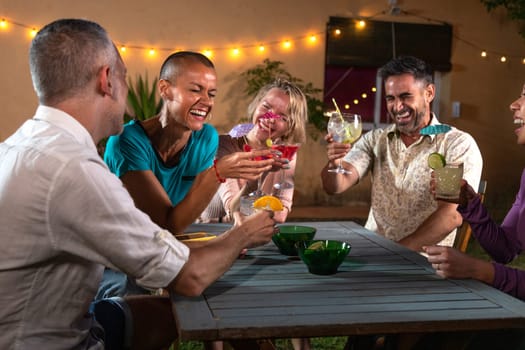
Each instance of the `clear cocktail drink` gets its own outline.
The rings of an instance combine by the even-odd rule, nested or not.
[[[453,200],[458,200],[460,192],[461,180],[463,176],[463,163],[459,164],[447,164],[443,167],[434,170],[435,178],[435,186],[436,199]]]

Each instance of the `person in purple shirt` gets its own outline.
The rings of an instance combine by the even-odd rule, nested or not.
[[[423,251],[428,255],[428,260],[438,275],[446,278],[457,279],[475,279],[490,285],[510,295],[525,301],[525,270],[505,266],[520,254],[525,243],[525,168],[520,182],[520,187],[513,205],[500,225],[493,221],[476,192],[466,181],[462,179],[462,184],[459,202],[457,210],[472,228],[473,234],[485,251],[492,257],[493,261],[486,261],[465,254],[454,248],[436,245],[423,247]],[[476,348],[501,348],[501,340],[505,339],[505,349],[520,349],[525,348],[525,331],[521,329],[504,329],[500,330],[488,331],[471,334],[467,349]],[[520,97],[510,104],[510,109],[513,113],[513,122],[517,127],[515,131],[518,145],[525,145],[525,86],[524,84]],[[433,182],[431,188],[435,187]]]
[[[505,266],[520,254],[525,243],[525,173],[525,169],[522,174],[520,185],[515,201],[506,216],[501,225],[493,221],[474,189],[463,179],[459,204],[457,209],[464,219],[471,225],[473,234],[483,248],[492,258],[492,262],[475,258],[449,247],[435,246],[424,247],[424,251],[428,254],[428,260],[439,275],[446,278],[469,278],[479,280],[515,297],[525,301],[525,271],[511,267]],[[517,126],[515,132],[518,144],[525,145],[525,84],[520,97],[510,104],[514,122]]]

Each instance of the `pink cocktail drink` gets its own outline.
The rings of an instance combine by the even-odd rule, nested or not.
[[[277,145],[272,145],[272,149],[277,150],[282,153],[281,154],[281,158],[288,159],[286,160],[291,160],[292,158],[296,153],[299,147],[299,145],[291,145],[275,144]]]

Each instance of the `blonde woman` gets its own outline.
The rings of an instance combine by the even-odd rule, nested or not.
[[[219,146],[216,159],[221,159],[227,155],[248,149],[261,149],[268,148],[268,139],[272,139],[272,143],[300,143],[305,141],[305,126],[307,119],[307,104],[305,95],[296,85],[286,80],[278,79],[262,87],[248,107],[248,113],[254,126],[247,134],[237,137],[222,134],[219,138]],[[202,220],[206,222],[216,221],[229,223],[232,219],[232,213],[237,207],[240,196],[251,192],[257,189],[257,181],[230,178],[218,188],[217,193],[201,216]],[[264,194],[271,194],[275,192],[274,185],[283,182],[293,184],[296,164],[296,154],[288,161],[282,158],[284,173],[283,177],[280,171],[280,167],[276,164],[271,171],[264,176],[261,189]],[[275,214],[275,221],[284,222],[291,209],[293,197],[293,188],[284,188],[279,190],[279,195],[286,209]]]

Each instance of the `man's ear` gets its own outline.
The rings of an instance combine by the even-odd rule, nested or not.
[[[111,95],[112,93],[112,85],[110,77],[109,78],[110,72],[110,67],[108,66],[103,66],[100,70],[98,75],[97,78],[97,87],[101,94],[106,95]]]
[[[428,84],[425,88],[425,93],[424,93],[427,103],[428,103],[432,102],[435,97],[435,85],[433,84]]]

